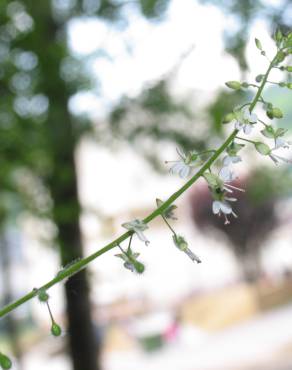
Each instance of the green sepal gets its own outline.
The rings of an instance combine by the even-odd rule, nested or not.
[[[233,142],[227,147],[226,152],[229,154],[227,155],[233,156],[237,155],[238,152],[245,146],[244,144],[240,144]]]
[[[278,137],[286,135],[284,134],[289,130],[282,128],[278,128],[275,133],[275,137]]]
[[[207,182],[209,186],[213,188],[218,187],[218,180],[217,176],[210,173],[206,172],[203,176]]]

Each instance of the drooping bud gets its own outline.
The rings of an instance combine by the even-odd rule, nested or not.
[[[236,90],[242,89],[241,88],[242,86],[240,82],[236,81],[229,81],[224,84],[231,89]]]
[[[60,336],[62,332],[62,330],[60,326],[55,322],[52,322],[51,331],[52,335],[58,337],[56,336]]]
[[[10,359],[7,355],[5,355],[2,353],[0,353],[0,364],[1,368],[6,370],[7,369],[11,369],[12,365],[12,363]]]
[[[255,79],[257,83],[258,81],[258,83],[261,82],[264,77],[264,75],[262,74],[258,74],[260,75],[257,75]]]
[[[259,39],[255,38],[255,42],[256,46],[259,50],[262,50],[262,45]]]

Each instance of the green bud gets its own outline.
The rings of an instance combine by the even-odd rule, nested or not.
[[[39,291],[38,289],[38,298],[40,302],[47,302],[49,298],[49,296],[45,290],[44,289],[40,289]]]
[[[292,66],[287,66],[285,67],[286,71],[291,72],[292,72]]]
[[[287,88],[292,89],[292,83],[287,83],[286,86]]]
[[[235,90],[239,90],[242,86],[240,82],[236,81],[229,81],[224,84],[231,89]]]
[[[261,132],[265,137],[270,138],[274,138],[275,136],[275,132],[272,126],[266,126],[268,127],[264,127],[266,128],[261,131]]]
[[[283,118],[283,114],[281,110],[279,108],[275,107],[272,109],[272,111],[273,117],[276,118]]]
[[[272,109],[268,109],[266,112],[266,115],[271,119],[275,118],[274,117],[273,114]]]
[[[260,142],[255,142],[254,144],[256,149],[259,153],[263,155],[267,155],[270,154],[270,150],[271,151],[269,146],[264,143]]]
[[[235,120],[235,116],[234,113],[227,113],[223,118],[222,122],[223,124],[227,124],[230,123],[234,118]]]
[[[9,357],[1,353],[0,354],[0,365],[2,368],[3,369],[10,369],[12,367],[12,363]]]
[[[51,332],[53,336],[57,336],[56,337],[61,335],[62,331],[61,327],[57,324],[58,323],[53,322],[51,328]]]
[[[262,74],[258,74],[260,75],[257,75],[255,79],[257,83],[258,81],[258,83],[261,82],[264,77],[264,75]]]
[[[255,42],[256,46],[259,50],[262,50],[262,45],[260,41],[258,40],[260,39],[255,38]]]

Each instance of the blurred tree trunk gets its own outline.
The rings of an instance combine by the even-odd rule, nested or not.
[[[51,2],[46,0],[36,3],[32,0],[27,1],[30,14],[34,20],[34,30],[27,39],[27,49],[37,53],[41,75],[39,86],[39,91],[47,96],[49,100],[48,116],[43,127],[51,167],[51,171],[46,180],[53,200],[53,217],[58,230],[58,240],[61,262],[63,266],[78,258],[82,258],[83,254],[79,222],[80,210],[77,189],[77,178],[74,157],[78,136],[74,131],[73,122],[68,110],[68,104],[70,93],[66,84],[60,77],[61,63],[68,54],[66,42],[58,33],[61,25],[57,24],[51,14]],[[65,285],[70,351],[74,370],[98,370],[98,351],[91,314],[89,298],[89,288],[85,269],[68,280]]]

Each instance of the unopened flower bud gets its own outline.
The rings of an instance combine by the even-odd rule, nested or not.
[[[264,143],[260,142],[255,142],[254,144],[256,149],[259,153],[263,155],[267,155],[270,154],[271,150],[269,146]]]
[[[57,336],[56,337],[61,335],[62,331],[61,327],[57,324],[58,323],[53,322],[51,328],[51,332],[53,336]]]
[[[291,72],[292,72],[292,66],[287,66],[285,67],[286,71]]]
[[[262,50],[262,45],[259,39],[255,38],[255,42],[256,46],[259,50]]]
[[[239,90],[242,86],[240,82],[236,81],[229,81],[224,84],[231,89],[235,90]]]
[[[283,115],[282,111],[278,108],[276,107],[271,108],[273,109],[268,109],[266,113],[267,115],[270,119],[277,118],[282,118],[283,116]]]
[[[260,75],[257,75],[255,79],[257,81],[255,82],[259,82],[257,83],[261,82],[264,76],[263,74],[258,74]]]

